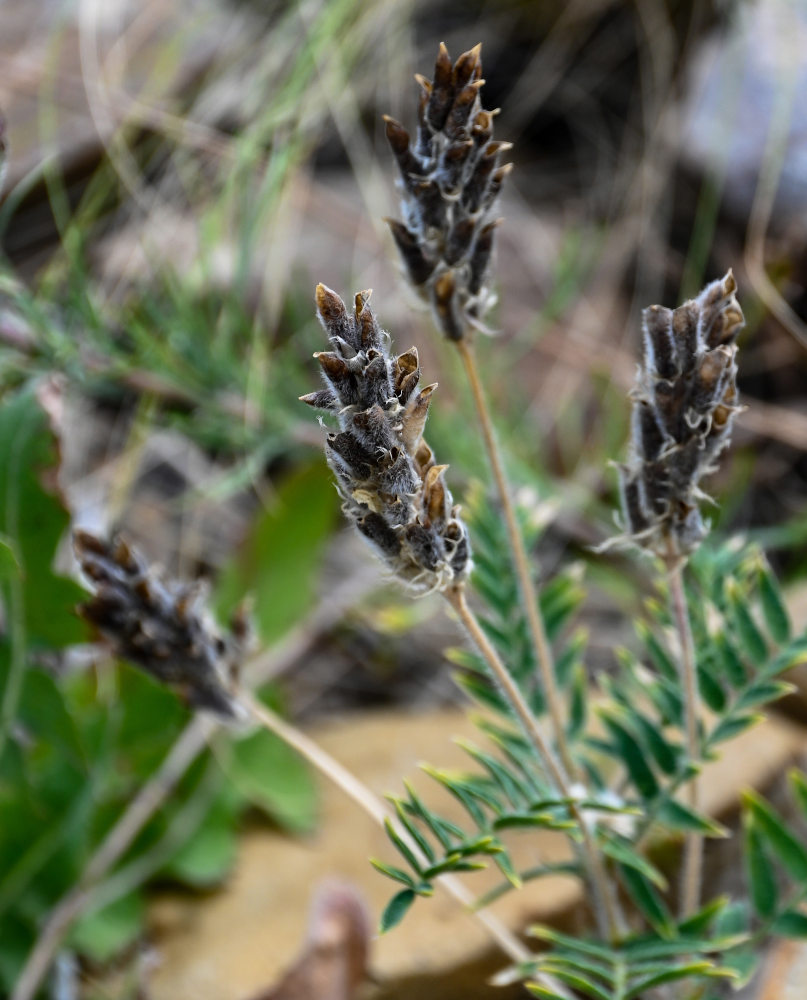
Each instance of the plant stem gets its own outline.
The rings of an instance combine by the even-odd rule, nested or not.
[[[688,759],[694,764],[700,757],[698,725],[700,711],[694,642],[684,588],[683,579],[684,561],[670,557],[668,561],[671,607],[679,639],[681,658],[680,662],[685,705],[686,747]],[[685,839],[679,912],[682,918],[696,910],[700,901],[703,855],[703,836],[695,832],[687,833]],[[688,804],[694,810],[699,809],[700,791],[698,778],[693,776],[688,789]]]
[[[428,863],[419,848],[397,824],[383,802],[362,782],[314,741],[251,696],[243,696],[242,702],[253,717],[266,729],[276,735],[299,753],[313,766],[341,789],[366,813],[383,828],[387,819],[395,825],[397,834],[404,838],[413,854],[421,861]],[[508,956],[516,963],[530,960],[531,954],[505,926],[491,913],[475,912],[475,916],[485,925],[490,934]],[[443,875],[435,881],[465,907],[471,908],[474,897],[455,876]]]
[[[502,508],[519,589],[535,654],[555,740],[565,770],[574,780],[579,776],[567,742],[561,701],[556,680],[553,654],[540,612],[537,590],[531,574],[522,536],[517,520],[509,486],[471,343],[465,338],[455,342],[465,369],[479,422],[489,463]]]
[[[444,592],[447,601],[456,612],[474,644],[482,655],[517,717],[528,739],[535,749],[542,764],[561,795],[569,801],[569,810],[578,825],[582,839],[582,852],[593,897],[595,913],[601,935],[612,941],[618,940],[621,929],[616,897],[592,833],[574,800],[569,777],[544,736],[522,693],[482,629],[477,618],[467,603],[464,584]]]

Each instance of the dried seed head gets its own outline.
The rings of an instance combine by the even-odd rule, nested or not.
[[[246,651],[249,635],[245,618],[237,611],[228,636],[221,636],[206,613],[203,588],[166,579],[147,564],[143,556],[118,536],[107,542],[85,531],[76,530],[73,540],[76,556],[83,571],[95,586],[94,596],[79,607],[79,613],[110,642],[117,656],[136,664],[159,681],[175,690],[193,707],[210,711],[231,721],[244,715],[232,689],[232,679]]]
[[[445,45],[441,43],[432,81],[417,77],[422,90],[416,143],[400,123],[385,116],[386,135],[400,172],[403,222],[387,220],[411,285],[432,307],[437,327],[450,339],[461,340],[473,325],[483,329],[482,319],[495,300],[490,286],[494,228],[487,218],[512,164],[501,165],[501,157],[512,145],[492,140],[494,112],[482,109],[480,94],[482,88],[480,44],[461,55],[453,65]]]
[[[470,570],[470,551],[466,530],[445,481],[446,466],[437,466],[422,437],[435,384],[419,388],[420,372],[418,353],[415,347],[394,357],[388,335],[380,330],[369,306],[369,291],[357,294],[354,318],[333,291],[319,284],[316,294],[319,317],[335,350],[317,354],[328,388],[301,398],[306,402],[336,414],[340,430],[327,436],[326,457],[336,477],[344,512],[380,555],[398,579],[418,592],[442,589],[464,578]]]
[[[745,320],[736,299],[736,283],[730,270],[723,278],[708,285],[697,298],[673,310],[654,305],[643,313],[644,356],[633,392],[633,412],[631,450],[627,463],[619,468],[624,534],[637,544],[669,560],[686,556],[698,546],[709,530],[702,518],[698,504],[705,496],[699,486],[701,478],[715,470],[715,460],[728,444],[734,417],[739,410],[736,382],[735,339]]]

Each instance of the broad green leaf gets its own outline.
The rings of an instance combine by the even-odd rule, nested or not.
[[[216,609],[222,619],[228,618],[240,601],[250,594],[254,595],[256,625],[262,641],[267,644],[278,640],[313,607],[322,555],[338,514],[337,495],[332,486],[330,472],[324,462],[318,461],[293,473],[280,484],[270,505],[259,514],[238,554],[222,574],[216,593]]]
[[[777,859],[788,873],[799,884],[807,883],[807,850],[800,841],[786,826],[783,820],[769,804],[752,791],[748,791],[743,796],[746,807],[753,815],[754,824],[758,827]]]
[[[773,866],[767,853],[762,835],[751,814],[745,814],[745,859],[750,889],[750,895],[755,910],[762,918],[771,918],[775,913],[778,901],[778,893]]]
[[[416,898],[416,894],[413,889],[407,888],[396,894],[388,903],[382,915],[380,922],[380,933],[384,934],[399,924],[407,913]]]
[[[22,574],[22,598],[24,625],[28,642],[59,648],[85,640],[88,632],[74,612],[76,605],[86,597],[86,592],[73,580],[54,574],[53,563],[56,548],[69,526],[69,518],[60,498],[50,484],[54,480],[58,457],[55,442],[34,390],[29,388],[5,398],[0,406],[0,534],[7,546],[12,546]]]
[[[797,910],[786,910],[778,915],[771,926],[771,933],[775,935],[786,937],[803,939],[807,938],[807,914]]]
[[[37,938],[38,929],[33,921],[20,919],[16,914],[0,920],[0,996],[10,997],[27,958]]]
[[[165,868],[166,875],[195,888],[208,888],[222,881],[230,871],[235,863],[237,851],[237,840],[235,826],[235,815],[238,803],[236,798],[223,796],[214,805],[188,841],[181,846]]]
[[[315,786],[309,768],[300,756],[275,735],[265,730],[260,730],[233,743],[227,775],[246,798],[278,823],[295,831],[309,831],[315,823],[317,798]]]
[[[99,964],[109,961],[135,941],[142,931],[145,908],[143,899],[139,892],[131,892],[99,910],[80,916],[73,927],[69,938],[71,947]]]

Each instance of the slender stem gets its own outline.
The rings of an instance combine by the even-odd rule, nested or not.
[[[288,745],[297,751],[311,764],[340,788],[366,813],[382,827],[389,821],[395,824],[397,834],[405,839],[410,849],[420,861],[429,864],[420,850],[403,829],[399,828],[394,818],[381,800],[362,782],[314,741],[252,697],[245,696],[241,699],[253,717],[265,728],[279,737]],[[476,912],[475,916],[482,922],[502,949],[513,961],[522,962],[530,959],[531,954],[505,926],[490,913]],[[445,875],[437,878],[437,883],[464,906],[471,908],[474,896],[453,876]]]
[[[569,810],[577,822],[582,839],[582,853],[591,887],[596,917],[601,935],[615,941],[619,937],[621,924],[617,902],[601,856],[587,823],[574,799],[569,778],[540,729],[523,695],[493,646],[488,640],[475,615],[467,603],[464,584],[443,593],[448,602],[458,615],[473,642],[485,660],[518,718],[527,737],[535,749],[542,764],[561,795],[570,801]]]
[[[684,561],[668,560],[671,606],[680,644],[682,682],[684,692],[687,758],[694,763],[700,759],[698,724],[700,712],[696,667],[695,648],[683,584]],[[696,910],[700,900],[703,858],[703,836],[693,831],[685,836],[680,905],[680,914],[683,918]],[[688,786],[688,804],[695,810],[699,809],[700,795],[699,780],[693,777]]]
[[[467,375],[491,470],[502,508],[518,584],[537,661],[542,685],[557,747],[566,772],[574,778],[579,776],[567,742],[562,705],[557,685],[552,651],[539,609],[538,594],[531,574],[522,536],[517,520],[510,490],[472,347],[467,338],[454,342],[459,352]]]

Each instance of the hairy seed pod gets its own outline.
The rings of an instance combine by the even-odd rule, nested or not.
[[[701,479],[715,469],[714,461],[728,444],[733,420],[739,409],[736,382],[736,338],[744,319],[736,297],[736,283],[730,270],[723,278],[708,285],[698,297],[672,310],[653,305],[643,313],[644,356],[634,391],[631,449],[628,462],[619,468],[624,532],[632,541],[668,560],[687,556],[699,545],[709,528],[700,515]]]
[[[94,584],[94,595],[77,610],[108,640],[116,655],[137,665],[157,680],[173,689],[193,707],[208,710],[228,720],[242,718],[244,711],[235,698],[232,682],[248,646],[249,630],[243,614],[234,616],[229,634],[221,636],[205,608],[204,588],[167,579],[147,564],[145,558],[118,535],[108,542],[86,531],[77,530],[73,537],[74,549],[83,573]]]
[[[322,400],[325,409],[334,414],[340,427],[326,439],[326,457],[336,477],[344,512],[400,581],[418,592],[441,590],[464,578],[470,571],[470,549],[466,532],[445,480],[446,466],[437,466],[422,436],[435,384],[419,388],[420,364],[415,347],[395,357],[391,352],[389,336],[381,331],[369,307],[369,291],[358,294],[355,300],[355,315],[352,319],[334,291],[318,285],[316,296],[320,320],[335,350],[316,355],[331,386],[324,394],[313,393],[303,399],[311,406]]]
[[[487,217],[512,166],[499,164],[501,156],[512,145],[492,140],[494,112],[482,109],[480,92],[483,86],[479,44],[461,55],[453,65],[444,44],[440,45],[432,81],[417,76],[421,89],[417,143],[413,145],[404,126],[385,116],[385,132],[400,173],[402,222],[389,222],[393,237],[410,283],[432,307],[436,325],[451,340],[462,340],[472,326],[482,327],[483,317],[495,300],[490,284],[494,229]]]

